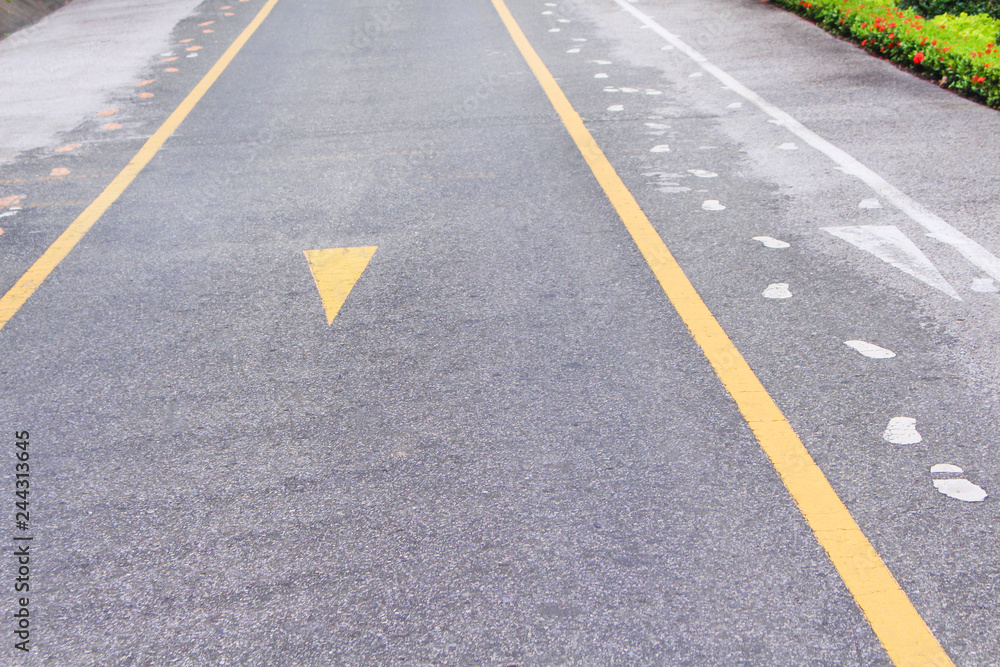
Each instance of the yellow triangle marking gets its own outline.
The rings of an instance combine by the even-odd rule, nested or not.
[[[306,257],[321,298],[329,323],[333,321],[353,287],[364,271],[378,246],[359,247],[322,249],[303,251]]]

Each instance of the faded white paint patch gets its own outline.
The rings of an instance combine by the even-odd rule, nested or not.
[[[612,105],[607,108],[608,111],[615,112],[619,112],[624,110],[624,106],[620,104],[615,104],[617,105]]]
[[[889,422],[882,436],[885,441],[895,444],[917,444],[923,440],[915,426],[916,422],[915,418],[903,417],[893,417]]]
[[[662,130],[655,130],[657,131],[652,131],[644,133],[648,136],[661,136],[665,134],[666,134],[666,132]]]
[[[654,122],[647,122],[643,124],[647,127],[658,130],[665,130],[670,128],[670,126],[665,124]]]
[[[579,48],[572,48],[565,51],[568,53],[580,53],[581,49]]]
[[[725,210],[727,208],[717,200],[705,200],[702,205],[702,210],[717,211]]]
[[[664,45],[666,46],[662,46],[660,50],[667,51],[674,50],[675,47],[672,45]]]
[[[553,33],[559,32],[562,30],[559,28],[552,28],[548,30],[548,32]]]
[[[957,473],[959,474],[964,473],[963,469],[955,465],[951,464],[934,464],[930,469],[930,473]]]
[[[664,152],[668,152],[671,150],[667,144],[660,144],[649,148],[650,152],[660,153]]]
[[[646,89],[646,91],[645,91],[647,95],[661,95],[662,91],[654,89]]]
[[[13,216],[17,215],[18,211],[5,211],[7,212],[0,213],[0,218],[10,217]]]
[[[789,289],[789,284],[785,283],[772,283],[761,293],[765,298],[774,299],[782,299],[791,298],[792,294]]]
[[[552,11],[544,11],[543,10],[542,15],[552,15],[555,13]]]
[[[961,300],[960,296],[942,275],[935,266],[909,238],[895,226],[874,226],[832,227],[823,229],[829,233],[848,242],[957,300]]]
[[[694,72],[690,74],[689,73],[689,78],[699,78],[703,76],[703,72]]]
[[[634,93],[638,92],[638,89],[627,87],[622,87],[619,89],[623,92],[628,93]]]
[[[596,73],[595,75],[594,73],[594,78],[601,79],[608,78],[609,75],[606,73]]]
[[[571,42],[572,41],[577,42],[585,42],[588,40],[585,38],[572,38]]]
[[[737,109],[742,108],[742,103],[740,102],[734,102],[727,105],[727,108],[732,109]]]
[[[558,19],[555,20],[560,23],[567,23],[572,22],[568,19],[562,18]]]
[[[782,150],[799,150],[796,144],[792,142],[787,142],[779,145],[778,148]]]
[[[702,178],[714,178],[718,176],[718,174],[714,172],[709,171],[700,169],[688,169],[687,171],[697,177]]]
[[[790,244],[772,237],[766,236],[756,236],[752,239],[762,243],[766,248],[782,249],[790,247]]]
[[[588,62],[601,65],[609,65],[613,63],[611,61],[603,60],[590,60],[586,62]]]
[[[681,186],[678,184],[675,183],[671,184],[665,184],[661,187],[657,187],[658,192],[671,193],[676,193],[687,192],[691,190],[691,187]]]
[[[878,359],[883,359],[892,358],[897,355],[892,351],[874,344],[859,340],[849,340],[844,342],[845,345],[855,350],[862,355],[869,358]]]
[[[995,283],[994,279],[990,278],[975,278],[970,287],[972,291],[983,293],[993,293],[1000,292],[1000,288]]]
[[[939,492],[952,498],[967,502],[981,502],[986,499],[988,495],[983,488],[965,479],[944,479],[942,480],[933,480],[933,484]]]
[[[868,198],[863,200],[858,204],[858,208],[867,209],[875,209],[882,208],[880,201],[876,198]]]
[[[621,92],[616,88],[612,86],[605,86],[604,91],[605,92]]]

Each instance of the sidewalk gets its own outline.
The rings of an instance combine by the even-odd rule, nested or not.
[[[125,0],[76,0],[34,24],[0,41],[0,89],[4,93],[0,105],[0,165],[7,163],[22,152],[56,143],[58,133],[71,130],[85,118],[101,111],[107,96],[117,88],[133,84],[137,74],[154,55],[169,48],[169,35],[178,22],[193,12],[200,0],[156,0],[139,4]]]

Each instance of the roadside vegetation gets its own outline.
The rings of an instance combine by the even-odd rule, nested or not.
[[[994,108],[1000,108],[1000,50],[997,45],[1000,28],[1000,0],[898,0],[899,4],[884,0],[773,0],[776,4],[796,12],[832,33],[852,39],[872,53],[907,67],[928,78],[932,78],[947,88],[983,102]],[[928,14],[943,10],[954,13]]]

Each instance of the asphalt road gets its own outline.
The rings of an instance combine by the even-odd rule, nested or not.
[[[0,44],[6,98],[0,101],[0,317],[0,422],[4,431],[3,662],[14,665],[834,665],[949,664],[880,622],[913,615],[956,665],[1000,665],[996,491],[1000,488],[997,376],[1000,116],[872,57],[781,10],[751,0],[508,0],[515,31],[490,0],[280,0],[276,3],[163,0],[141,8],[111,0],[79,0]],[[735,347],[715,357],[699,334],[712,324],[672,305],[682,282],[665,280],[620,204],[632,196]],[[375,248],[341,287],[342,306],[326,311],[306,250]],[[766,433],[785,418],[837,495],[814,504],[808,465],[783,466]],[[625,186],[618,191],[595,178],[603,158],[583,152],[552,88],[558,87]],[[48,250],[94,200],[109,205],[60,262]],[[785,417],[766,419],[737,380],[740,353]],[[844,506],[878,557],[868,555],[825,522]],[[197,101],[188,95],[241,35],[249,38]],[[187,114],[158,150],[142,147],[177,109]],[[30,598],[15,590],[23,545],[30,544]],[[549,86],[512,36],[519,29],[553,79]],[[19,609],[30,611],[30,652],[16,649]],[[47,265],[43,283],[15,304],[30,267]],[[885,598],[871,572],[892,573],[904,595]],[[124,168],[131,179],[117,196],[102,193]],[[30,477],[16,477],[17,454],[30,451]]]

